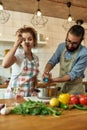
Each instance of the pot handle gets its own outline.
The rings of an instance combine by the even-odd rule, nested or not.
[[[33,92],[34,90],[37,94],[38,93],[41,91],[39,89],[34,88]]]
[[[56,90],[60,91],[61,89],[61,87],[57,87],[59,88]]]

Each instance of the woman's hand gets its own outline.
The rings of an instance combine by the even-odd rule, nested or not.
[[[20,46],[23,41],[23,38],[21,33],[18,33],[16,37],[16,39],[14,45],[14,46],[18,46],[16,47]]]

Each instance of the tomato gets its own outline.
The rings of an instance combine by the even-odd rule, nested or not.
[[[83,96],[87,96],[83,94],[78,94],[78,96],[79,98]]]
[[[87,95],[79,95],[79,98],[80,104],[85,105],[87,105]]]
[[[70,95],[70,104],[79,104],[79,98],[75,95]]]

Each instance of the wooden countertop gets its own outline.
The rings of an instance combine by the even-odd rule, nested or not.
[[[11,114],[7,115],[3,116],[4,115],[0,115],[0,130],[19,130],[17,129],[21,130],[25,130],[23,129],[28,130],[86,130],[87,128],[87,111],[77,110],[73,109],[75,110],[65,110],[61,116],[60,117],[48,116],[43,116],[45,117],[39,116],[32,116],[28,115],[24,116],[22,115],[9,115]],[[1,98],[0,103],[5,103],[9,105],[15,100],[12,99],[2,99]],[[25,99],[21,99],[17,100],[17,102],[23,102],[24,100]]]
[[[44,84],[42,83],[40,83],[36,86],[38,87],[42,87],[46,86],[44,82]],[[2,84],[1,86],[0,84],[0,88],[7,88],[8,84]],[[52,86],[53,85],[55,86],[57,84],[52,83],[52,84],[48,84],[48,86]],[[85,81],[82,83],[85,85],[87,85],[87,82]]]

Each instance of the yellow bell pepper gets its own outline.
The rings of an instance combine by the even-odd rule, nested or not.
[[[70,94],[66,93],[63,93],[59,95],[58,98],[59,102],[66,104],[69,104],[70,98]]]

